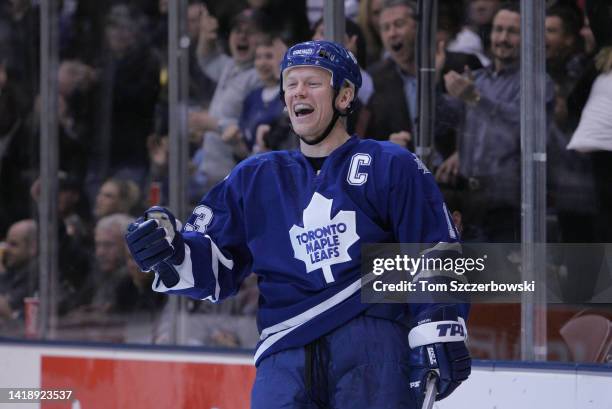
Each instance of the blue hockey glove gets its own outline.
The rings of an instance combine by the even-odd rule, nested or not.
[[[467,337],[467,332],[463,319],[459,317],[454,306],[444,306],[432,311],[425,311],[418,316],[409,334],[410,354],[410,389],[415,399],[418,409],[422,407],[427,380],[433,373],[437,378],[437,391],[436,400],[440,400],[446,397],[464,381],[471,373],[471,358],[465,344]]]
[[[178,274],[173,266],[181,264],[184,258],[184,244],[183,239],[177,228],[177,222],[171,212],[162,207],[154,206],[147,210],[144,217],[140,218],[133,223],[129,225],[125,238],[130,252],[141,270],[145,272],[153,271],[157,272],[165,286],[169,288],[175,286],[179,280]]]

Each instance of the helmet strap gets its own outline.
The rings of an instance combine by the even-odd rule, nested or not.
[[[330,133],[334,127],[337,121],[340,116],[344,116],[348,115],[340,112],[336,107],[335,102],[339,94],[339,90],[334,90],[334,94],[332,100],[333,116],[328,125],[321,135],[311,141],[306,140],[302,136],[298,135],[301,140],[308,145],[316,145],[323,141]]]

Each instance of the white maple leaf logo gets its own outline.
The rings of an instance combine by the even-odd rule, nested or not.
[[[359,238],[356,232],[356,217],[354,211],[339,211],[335,217],[331,218],[332,200],[326,198],[322,195],[315,192],[309,204],[303,212],[303,227],[293,225],[289,232],[295,258],[304,261],[308,273],[321,268],[327,284],[336,281],[331,270],[332,265],[352,260],[347,251]]]

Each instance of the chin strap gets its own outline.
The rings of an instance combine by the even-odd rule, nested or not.
[[[316,145],[323,141],[329,134],[335,125],[338,119],[341,115],[339,111],[334,107],[334,111],[333,116],[329,124],[323,133],[315,139],[309,141],[304,138],[303,137],[298,135],[303,142],[309,145]]]
[[[308,145],[316,145],[323,141],[327,137],[334,127],[339,117],[344,117],[348,115],[350,111],[350,105],[346,113],[342,113],[336,108],[335,101],[338,95],[339,95],[339,91],[335,90],[332,100],[333,114],[332,118],[330,122],[322,134],[313,140],[309,141],[306,140],[299,135],[298,136],[302,141]]]

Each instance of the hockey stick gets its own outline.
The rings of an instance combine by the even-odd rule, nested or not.
[[[430,373],[430,374],[427,378],[426,384],[425,395],[423,402],[422,409],[432,409],[436,398],[437,392],[436,381],[437,383],[437,377],[434,373]]]

